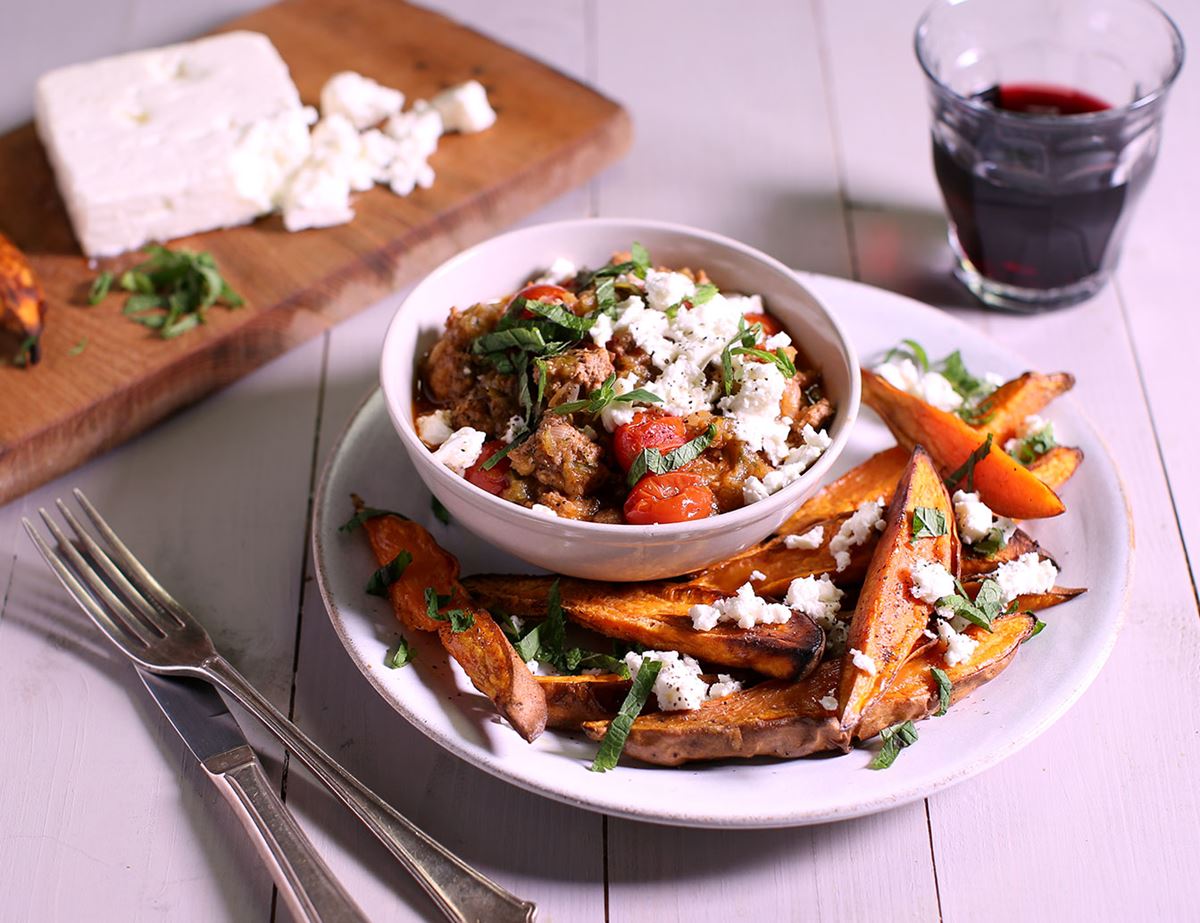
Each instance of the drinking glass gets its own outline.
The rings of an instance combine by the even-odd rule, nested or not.
[[[955,274],[984,304],[1021,311],[1045,310],[1083,301],[1102,289],[1115,267],[1132,210],[1150,175],[1157,154],[1167,94],[1183,63],[1183,42],[1177,26],[1149,0],[936,0],[918,23],[915,38],[916,55],[928,79],[935,170],[949,218],[949,242],[957,258]]]

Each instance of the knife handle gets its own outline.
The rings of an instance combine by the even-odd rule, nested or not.
[[[336,879],[272,787],[252,749],[248,745],[239,747],[205,761],[202,766],[234,810],[270,871],[281,894],[297,921],[305,923],[367,923],[367,918]]]
[[[350,809],[418,882],[448,919],[457,923],[529,923],[535,919],[536,906],[515,896],[459,858],[400,814],[320,748],[243,677],[228,661],[218,655],[206,662],[199,675],[227,691],[267,727],[346,807]]]

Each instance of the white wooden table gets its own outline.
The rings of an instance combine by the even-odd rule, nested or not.
[[[557,921],[1196,919],[1200,909],[1200,633],[1194,572],[1200,564],[1200,485],[1193,381],[1200,330],[1195,281],[1200,141],[1200,70],[1189,64],[1169,106],[1164,153],[1136,220],[1116,283],[1086,306],[1031,320],[981,312],[950,280],[940,203],[930,167],[925,100],[909,37],[924,0],[760,0],[754,3],[610,0],[437,0],[451,14],[598,86],[632,109],[637,139],[626,161],[529,220],[585,215],[633,215],[689,222],[742,238],[799,268],[861,279],[941,305],[1043,369],[1071,369],[1080,379],[1075,396],[1104,433],[1121,468],[1137,525],[1136,574],[1125,628],[1107,668],[1081,702],[1041,739],[998,767],[937,797],[875,817],[805,830],[725,833],[651,827],[574,810],[513,789],[439,751],[377,698],[337,643],[311,579],[306,528],[314,481],[335,436],[374,379],[380,335],[397,302],[394,297],[106,457],[0,510],[0,920],[269,920],[277,913],[271,885],[233,819],[132,675],[69,603],[22,535],[18,521],[72,485],[82,486],[178,596],[201,606],[220,647],[308,731],[403,812]],[[187,37],[253,5],[254,0],[47,0],[5,4],[0,126],[28,119],[35,76],[56,64]],[[313,838],[375,920],[432,919],[430,906],[374,842],[245,718],[244,725]],[[1200,43],[1200,3],[1171,0],[1186,37]]]

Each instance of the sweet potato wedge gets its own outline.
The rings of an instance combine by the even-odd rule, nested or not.
[[[976,428],[982,434],[992,434],[997,445],[1002,446],[1016,435],[1026,417],[1038,413],[1056,398],[1070,390],[1075,384],[1074,376],[1065,372],[1047,374],[1027,372],[1004,384],[982,401],[979,407],[980,414],[984,419]]]
[[[984,442],[982,435],[956,415],[940,410],[896,388],[871,371],[863,369],[863,401],[878,413],[901,445],[911,449],[920,444],[926,449],[944,478],[957,471]],[[974,483],[983,501],[997,514],[1017,519],[1034,519],[1055,516],[1065,512],[1065,506],[1050,487],[993,443],[989,453],[974,468]]]
[[[783,596],[793,579],[827,572],[834,582],[844,586],[862,581],[874,547],[875,536],[871,536],[864,544],[852,547],[850,565],[841,572],[836,571],[836,565],[828,545],[851,513],[846,513],[818,523],[823,529],[821,545],[813,549],[787,547],[787,536],[779,535],[728,560],[715,564],[696,574],[687,582],[688,586],[715,590],[730,596],[758,570],[766,579],[753,581],[756,592],[764,596]]]
[[[545,729],[547,718],[546,698],[541,688],[489,613],[475,604],[458,581],[459,565],[455,558],[439,546],[426,530],[415,523],[390,514],[367,519],[362,525],[380,566],[390,563],[402,552],[410,553],[412,561],[389,587],[389,598],[397,618],[410,631],[436,632],[448,653],[458,662],[478,690],[492,700],[498,710],[526,740],[533,740]],[[458,608],[468,612],[473,620],[469,628],[456,632],[448,621],[433,620],[427,613],[424,590],[428,587],[451,600],[441,609]]]
[[[863,502],[881,497],[890,500],[909,460],[910,452],[898,445],[874,455],[829,484],[802,505],[778,530],[778,534],[800,534],[820,523],[851,512]]]
[[[867,709],[855,731],[855,738],[865,740],[877,735],[882,729],[907,720],[921,720],[939,709],[938,689],[930,669],[937,667],[945,670],[952,684],[951,704],[958,702],[980,686],[995,677],[1011,662],[1019,646],[1033,631],[1035,620],[1028,615],[1017,613],[994,620],[992,633],[972,625],[964,632],[980,642],[971,660],[951,667],[944,662],[945,643],[940,641],[923,646],[907,661],[888,690]]]
[[[535,679],[545,695],[548,710],[547,727],[566,730],[579,730],[585,722],[611,719],[618,711],[631,685],[631,680],[612,674],[590,675],[535,676]]]
[[[1051,590],[1042,593],[1022,594],[1017,597],[1016,602],[1018,611],[1041,611],[1064,603],[1086,592],[1086,588],[1054,586]],[[973,599],[976,595],[984,577],[976,577],[970,580],[963,580],[963,587]]]
[[[938,562],[955,575],[959,568],[959,544],[952,505],[945,486],[929,455],[917,446],[889,508],[886,528],[878,540],[851,622],[838,688],[840,727],[847,735],[853,732],[861,717],[874,701],[888,689],[929,623],[934,606],[912,596],[912,570],[919,561]],[[913,515],[918,506],[942,512],[948,530],[940,536],[917,538],[913,537]],[[870,659],[871,669],[864,670],[855,664],[852,650]]]
[[[665,766],[676,766],[690,761],[765,756],[792,758],[833,749],[847,749],[848,743],[833,712],[823,708],[819,701],[835,687],[840,668],[836,660],[824,663],[811,676],[798,682],[770,681],[707,703],[693,711],[662,712],[640,716],[633,722],[623,753],[644,762]],[[603,739],[608,721],[586,722],[583,730],[594,739]]]
[[[695,631],[687,612],[698,603],[710,604],[727,594],[718,591],[665,582],[615,584],[564,578],[560,580],[562,609],[573,622],[609,637],[636,642],[657,650],[676,650],[710,664],[749,669],[774,678],[791,679],[806,675],[819,663],[824,647],[824,632],[809,619],[798,612],[783,625],[761,625],[746,630],[726,622],[708,631]],[[545,616],[552,577],[479,575],[466,578],[463,585],[485,606],[524,616]]]
[[[1064,446],[1055,446],[1029,464],[1028,469],[1044,483],[1052,489],[1056,491],[1071,478],[1083,462],[1084,454],[1081,448]]]

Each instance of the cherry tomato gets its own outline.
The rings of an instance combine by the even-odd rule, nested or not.
[[[509,478],[508,473],[511,464],[506,456],[490,469],[485,469],[482,465],[498,451],[504,448],[506,443],[500,440],[493,440],[485,443],[477,462],[467,469],[464,476],[468,481],[486,491],[495,495],[500,495],[509,485]]]
[[[713,516],[714,494],[700,475],[677,471],[661,475],[649,475],[641,479],[628,496],[624,505],[625,520],[631,524],[678,523]]]
[[[683,420],[677,417],[639,412],[631,423],[620,425],[614,433],[613,446],[617,459],[624,470],[628,471],[638,454],[645,448],[656,448],[665,453],[686,443],[688,438]]]
[[[745,315],[746,324],[750,325],[757,323],[762,324],[762,338],[765,339],[782,332],[782,327],[774,317],[765,313],[751,313]]]
[[[570,307],[575,303],[577,297],[561,286],[550,284],[540,284],[526,287],[512,297],[509,303],[509,308],[518,299],[523,298],[528,301],[537,301],[545,303],[562,305]],[[526,318],[532,318],[537,315],[525,308],[521,315]]]

